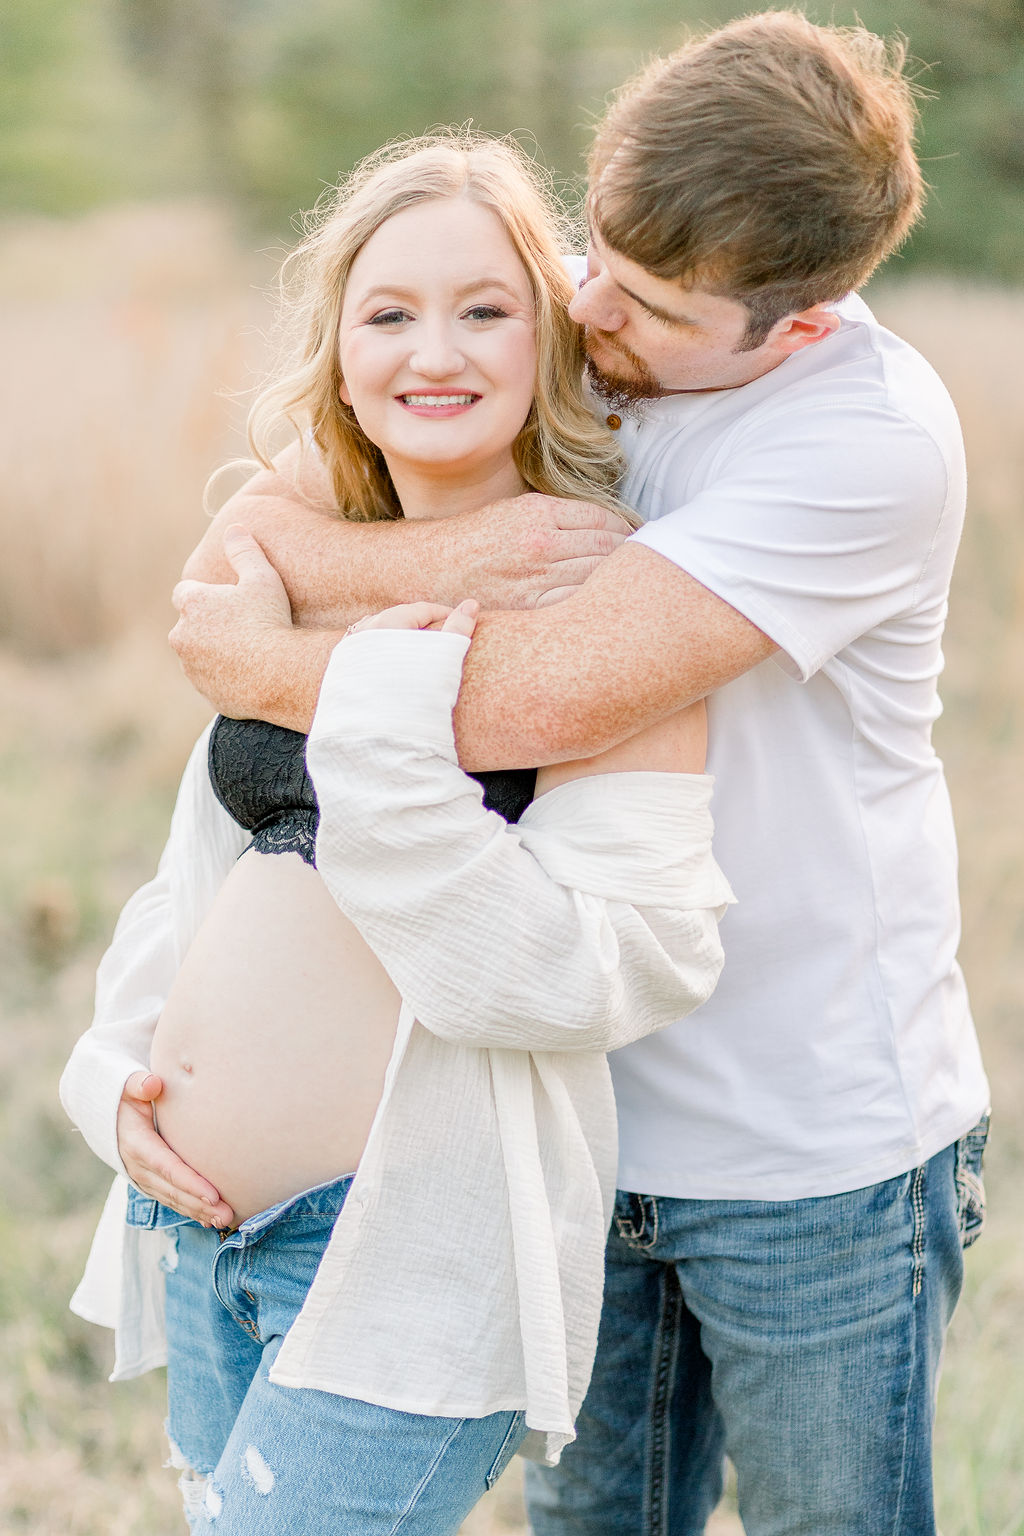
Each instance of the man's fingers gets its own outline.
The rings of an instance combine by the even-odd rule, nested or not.
[[[585,559],[597,560],[613,553],[625,543],[628,531],[621,524],[619,530],[588,528],[564,529],[551,530],[548,556],[552,562]]]
[[[579,588],[575,586],[568,587],[556,587],[539,594],[533,606],[539,608],[556,604],[574,595]]]
[[[224,552],[229,562],[240,578],[249,577],[264,579],[269,571],[276,578],[277,574],[255,537],[242,524],[232,523],[225,529],[223,537]]]
[[[559,512],[557,526],[565,530],[600,532],[604,531],[624,538],[632,531],[629,526],[618,513],[597,504],[582,502],[564,502],[565,512]]]
[[[521,500],[536,498],[538,509],[544,508],[552,519],[554,526],[564,530],[604,530],[619,535],[626,535],[630,530],[619,514],[604,506],[593,502],[564,498],[546,497],[536,493],[527,493]]]
[[[601,565],[604,557],[592,557],[560,562],[551,566],[548,579],[558,584],[538,590],[530,606],[537,607],[548,606],[562,601],[576,594],[584,583]]]
[[[552,580],[561,586],[580,586],[601,566],[606,557],[603,553],[591,553],[585,554],[578,553],[560,558],[553,559],[549,562],[548,569]]]
[[[171,594],[171,602],[177,612],[181,613],[190,597],[205,590],[205,584],[193,579],[181,579],[174,587]]]

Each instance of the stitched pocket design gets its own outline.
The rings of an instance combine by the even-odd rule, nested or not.
[[[975,1242],[983,1230],[985,1217],[985,1192],[983,1178],[983,1158],[988,1134],[990,1117],[987,1113],[978,1124],[955,1144],[955,1175],[958,1223],[962,1247],[966,1249]]]

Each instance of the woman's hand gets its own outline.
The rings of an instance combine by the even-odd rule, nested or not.
[[[419,602],[394,606],[372,615],[368,615],[350,626],[345,636],[371,629],[400,629],[421,630],[430,629],[472,637],[481,605],[474,599],[465,599],[454,608],[428,602]]]
[[[118,1150],[132,1183],[146,1195],[208,1227],[231,1228],[235,1214],[215,1188],[178,1157],[158,1133],[154,1119],[153,1104],[163,1091],[163,1080],[153,1072],[137,1071],[125,1083],[117,1115]]]

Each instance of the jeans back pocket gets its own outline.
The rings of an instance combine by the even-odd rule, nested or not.
[[[961,1244],[964,1249],[970,1247],[982,1233],[985,1216],[985,1192],[983,1178],[983,1159],[989,1129],[990,1117],[987,1112],[974,1128],[955,1143],[955,1177],[957,1200],[957,1211]]]

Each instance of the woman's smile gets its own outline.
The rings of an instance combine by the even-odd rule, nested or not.
[[[449,416],[459,414],[475,405],[483,397],[475,393],[437,393],[420,391],[401,394],[396,397],[401,405],[417,414],[429,416]]]

